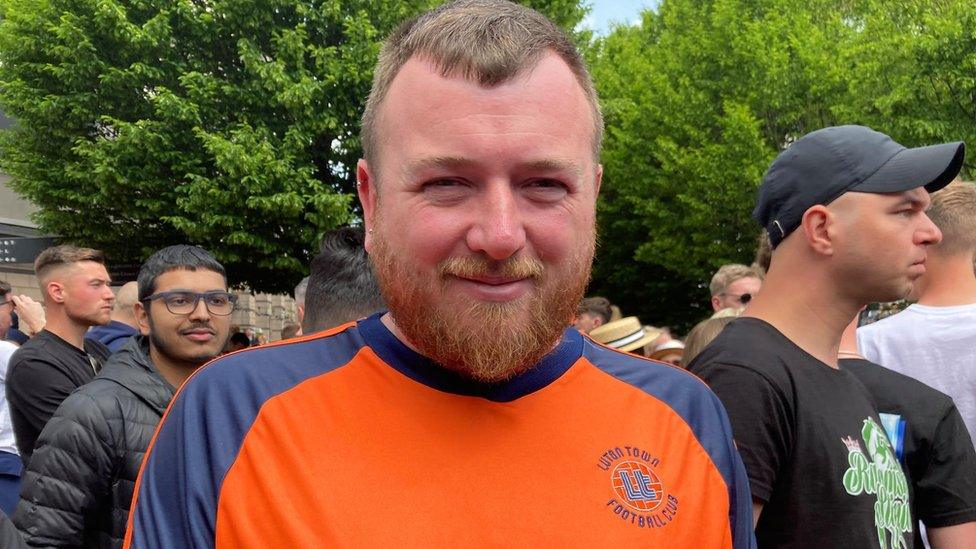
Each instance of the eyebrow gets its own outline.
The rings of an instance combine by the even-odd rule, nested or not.
[[[926,200],[927,196],[909,191],[904,193],[896,205],[896,208],[908,205],[926,209],[930,202],[930,200]]]
[[[446,169],[457,169],[470,168],[477,165],[477,162],[462,157],[444,156],[435,156],[421,159],[408,164],[408,172],[413,173],[435,168]],[[577,177],[582,175],[583,169],[578,163],[567,160],[552,158],[546,158],[522,163],[518,165],[518,169],[527,171],[544,172],[565,172]]]

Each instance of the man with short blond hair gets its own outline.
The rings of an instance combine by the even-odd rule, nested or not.
[[[747,305],[758,293],[761,287],[763,278],[763,272],[756,268],[740,264],[727,264],[720,267],[711,280],[709,287],[711,295],[711,304],[715,312],[728,308],[741,308]]]
[[[25,463],[29,461],[37,436],[63,400],[75,389],[93,378],[111,353],[102,343],[83,338],[90,327],[107,324],[110,320],[115,297],[110,286],[111,280],[105,267],[103,254],[97,250],[66,245],[45,249],[35,260],[35,273],[41,286],[46,318],[45,327],[15,352],[10,361],[6,389],[14,429],[21,457]]]

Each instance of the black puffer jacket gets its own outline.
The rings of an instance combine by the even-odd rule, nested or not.
[[[29,545],[48,547],[122,547],[127,517],[139,468],[157,424],[174,393],[173,387],[157,372],[148,355],[148,340],[141,335],[133,338],[111,357],[97,377],[71,394],[61,405],[42,431],[24,476],[21,499],[12,519]]]

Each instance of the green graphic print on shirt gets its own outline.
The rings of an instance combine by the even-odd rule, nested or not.
[[[849,466],[843,477],[844,487],[849,495],[858,496],[864,493],[876,495],[877,500],[874,506],[875,525],[877,529],[880,548],[902,549],[907,547],[913,528],[909,504],[909,492],[906,478],[898,462],[885,431],[874,419],[869,417],[864,420],[861,435],[867,450],[867,454],[862,450],[860,441],[850,436],[842,440],[849,450],[848,458]]]

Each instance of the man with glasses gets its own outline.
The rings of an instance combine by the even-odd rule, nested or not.
[[[97,377],[65,400],[41,433],[24,478],[21,500],[12,519],[30,545],[104,547],[121,546],[136,477],[153,432],[175,391],[194,370],[221,352],[228,338],[236,297],[228,292],[224,267],[210,254],[197,246],[177,245],[156,252],[142,265],[138,278],[138,300],[133,307],[140,334],[132,338],[111,357]]]
[[[711,304],[715,312],[728,308],[737,309],[746,306],[749,302],[760,290],[764,274],[759,269],[740,264],[728,264],[721,266],[712,278],[709,288],[711,293]]]

